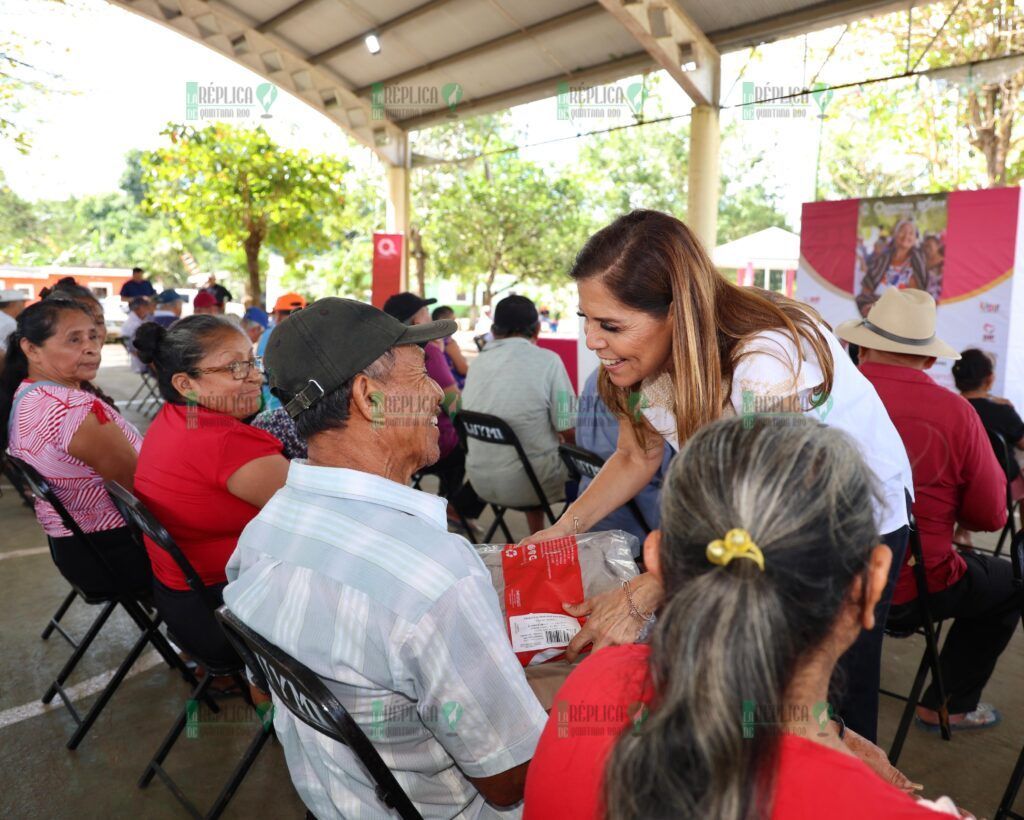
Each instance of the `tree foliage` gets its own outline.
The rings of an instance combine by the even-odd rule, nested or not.
[[[142,155],[144,197],[141,206],[146,212],[164,214],[180,235],[216,238],[218,248],[225,252],[244,249],[248,276],[247,299],[256,305],[263,300],[263,283],[260,253],[267,246],[292,263],[302,255],[323,251],[331,245],[331,220],[344,206],[342,182],[350,167],[346,160],[286,149],[276,144],[262,128],[249,130],[218,123],[199,129],[171,124],[164,132],[171,144]]]
[[[471,288],[482,285],[484,304],[490,304],[498,274],[508,274],[523,282],[542,281],[565,275],[588,229],[583,192],[577,180],[570,176],[552,176],[536,164],[509,152],[485,157],[446,173],[423,190],[425,195],[418,203],[422,216],[424,243],[433,260],[435,275],[456,279]]]

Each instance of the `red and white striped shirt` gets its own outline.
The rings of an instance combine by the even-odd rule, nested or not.
[[[92,467],[68,453],[68,447],[75,433],[91,412],[101,424],[114,421],[138,453],[143,439],[138,431],[108,404],[89,392],[47,382],[33,387],[32,380],[25,380],[19,387],[11,420],[8,452],[33,467],[50,483],[57,496],[85,533],[109,530],[126,525],[105,491],[103,479]],[[36,500],[36,515],[46,533],[53,538],[70,536],[52,505]]]

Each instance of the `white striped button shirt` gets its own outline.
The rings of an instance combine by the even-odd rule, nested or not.
[[[286,483],[245,529],[227,566],[226,605],[245,623],[319,674],[356,720],[425,818],[509,818],[519,814],[490,807],[466,778],[492,776],[530,760],[547,718],[510,647],[488,571],[466,540],[447,531],[444,500],[372,474],[341,468],[316,467],[292,460]],[[319,818],[393,818],[376,798],[370,780],[350,751],[278,709],[274,721],[295,786],[307,806]]]

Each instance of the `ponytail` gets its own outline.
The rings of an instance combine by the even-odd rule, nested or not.
[[[61,315],[68,311],[80,311],[92,319],[92,315],[88,308],[75,301],[51,298],[31,305],[21,312],[17,318],[16,328],[8,338],[8,344],[0,377],[0,451],[5,450],[8,443],[8,427],[15,394],[19,386],[28,376],[28,360],[20,345],[23,338],[35,345],[40,346],[55,333]]]
[[[848,436],[802,417],[780,423],[774,419],[733,419],[709,425],[694,435],[673,462],[662,494],[662,535],[659,557],[667,597],[652,638],[650,673],[656,696],[648,719],[621,735],[606,766],[604,790],[607,816],[623,820],[656,820],[683,817],[712,817],[718,820],[747,820],[770,817],[779,743],[780,716],[798,662],[827,639],[855,577],[863,572],[878,535],[871,501],[877,496],[874,479]],[[764,570],[751,560],[734,560],[722,567],[706,559],[707,544],[735,528],[745,528],[764,555]]]

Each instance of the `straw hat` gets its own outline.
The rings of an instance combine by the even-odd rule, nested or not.
[[[960,353],[935,335],[936,317],[936,305],[932,296],[923,290],[889,288],[883,292],[880,298],[870,310],[866,319],[845,321],[836,328],[835,333],[840,339],[871,349],[896,353],[952,359],[960,359]]]

